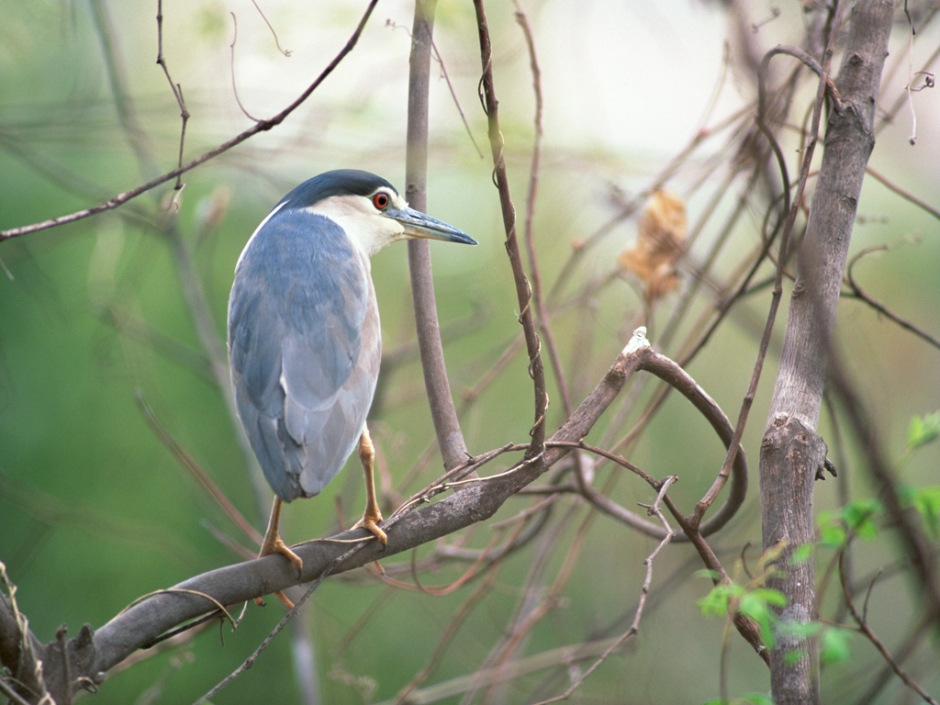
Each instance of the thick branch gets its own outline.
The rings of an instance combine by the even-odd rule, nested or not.
[[[403,552],[491,517],[508,498],[533,481],[570,451],[570,447],[546,449],[542,456],[524,460],[511,471],[494,477],[463,481],[456,492],[440,501],[390,519],[385,525],[390,539],[384,552],[376,541],[365,541],[361,530],[348,531],[330,540],[312,541],[292,548],[303,560],[303,573],[299,578],[288,563],[276,555],[224,567],[192,578],[134,605],[114,618],[94,634],[84,631],[69,643],[69,660],[73,683],[79,678],[89,678],[100,684],[107,671],[138,649],[152,645],[164,633],[190,621],[214,612],[217,604],[233,605],[301,583],[314,581],[325,572],[334,574],[354,569],[375,560]],[[575,442],[585,436],[620,392],[629,377],[654,352],[648,347],[626,349],[564,426],[551,437],[554,442]],[[56,648],[47,649],[46,678],[59,687],[50,689],[58,700],[64,693],[60,679],[66,668]],[[357,550],[349,551],[357,540],[362,540]]]
[[[850,31],[836,87],[843,104],[830,112],[825,141],[825,151],[799,257],[799,273],[793,292],[779,370],[762,447],[760,467],[764,549],[788,542],[770,585],[782,591],[789,599],[784,617],[802,623],[816,619],[817,612],[812,561],[788,562],[793,549],[813,541],[813,481],[825,458],[825,445],[816,433],[828,355],[842,278],[866,164],[874,145],[873,118],[893,13],[893,3],[885,0],[860,0],[853,9]],[[818,703],[818,663],[814,639],[779,640],[771,655],[771,680],[773,700],[780,705]],[[796,649],[798,658],[789,656]]]
[[[866,164],[874,146],[873,119],[881,72],[886,54],[893,8],[891,1],[867,0],[856,5],[852,14],[851,32],[836,85],[844,103],[843,110],[831,112],[825,140],[825,150],[800,255],[800,270],[794,290],[778,376],[770,416],[781,412],[796,416],[807,426],[814,429],[817,423],[826,371],[826,357]]]

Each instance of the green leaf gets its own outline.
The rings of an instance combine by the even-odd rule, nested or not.
[[[722,585],[716,586],[703,598],[697,602],[704,616],[714,615],[723,616],[728,613],[729,605],[731,600],[739,598],[744,592],[744,587],[737,585]]]
[[[831,525],[826,527],[820,527],[820,541],[829,548],[838,549],[844,545],[847,539],[847,532],[841,526],[835,525]]]
[[[876,537],[878,533],[878,528],[873,519],[883,513],[883,508],[880,502],[873,498],[866,498],[857,500],[846,505],[842,509],[842,517],[849,529],[861,538],[870,540]]]
[[[899,499],[904,506],[907,507],[913,506],[918,491],[915,486],[908,484],[899,482],[896,486]]]
[[[790,560],[791,564],[796,565],[804,563],[812,557],[815,546],[810,542],[801,545],[796,548],[791,556]]]
[[[826,629],[822,633],[820,641],[820,659],[823,664],[840,663],[849,660],[851,656],[851,650],[849,646],[849,642],[854,633],[850,630],[836,627]]]
[[[836,550],[844,546],[847,539],[847,534],[842,523],[841,517],[841,513],[829,510],[821,513],[818,520],[819,528],[820,543],[828,547]]]
[[[753,590],[751,594],[757,596],[769,605],[784,607],[787,605],[787,599],[785,594],[779,590],[768,588],[759,588],[754,590]]]
[[[770,607],[765,596],[758,593],[772,593],[777,591],[765,590],[756,590],[745,595],[741,599],[738,606],[739,611],[754,620],[760,628],[762,641],[771,648],[775,642],[774,637],[774,626],[778,620],[777,616]]]
[[[755,620],[760,621],[765,618],[770,609],[765,600],[755,593],[748,593],[741,598],[738,607],[739,611]]]
[[[919,489],[915,493],[911,503],[922,517],[927,529],[934,539],[940,538],[940,486],[933,486]]]
[[[920,417],[915,415],[911,420],[908,435],[908,446],[911,451],[917,450],[921,447],[930,443],[940,437],[940,411]]]
[[[697,603],[703,615],[708,616],[712,615],[721,616],[727,614],[728,604],[727,593],[723,592],[718,592],[716,587],[704,597],[697,601]]]

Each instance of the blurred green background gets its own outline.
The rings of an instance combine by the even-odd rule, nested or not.
[[[220,342],[235,261],[248,237],[273,204],[297,183],[330,167],[368,168],[403,188],[405,118],[411,5],[381,2],[354,52],[290,120],[186,174],[176,223],[195,276],[188,279],[172,237],[149,225],[170,215],[168,184],[121,209],[0,245],[0,553],[34,633],[50,641],[60,624],[100,626],[138,596],[239,559],[217,535],[250,545],[150,430],[134,398],[141,394],[165,427],[257,528],[263,528],[267,499],[256,496],[223,395],[213,379],[183,286],[198,281]],[[723,74],[711,125],[755,97],[742,68],[723,69],[723,42],[736,25],[718,9],[679,0],[627,8],[597,2],[534,2],[528,7],[543,68],[545,140],[535,232],[543,280],[550,288],[578,242],[611,220],[626,197],[642,191],[697,131]],[[123,98],[161,172],[175,166],[180,112],[157,64],[155,3],[0,1],[0,230],[68,213],[138,185],[148,174],[120,120],[112,82],[117,71],[129,90]],[[447,360],[457,402],[495,363],[520,330],[482,111],[476,96],[480,57],[471,6],[441,0],[435,38],[480,157],[435,62],[433,66],[428,211],[479,239],[478,249],[432,246]],[[232,66],[241,104],[253,116],[270,116],[296,96],[340,49],[363,11],[362,2],[263,3],[285,57],[250,2],[164,3],[164,54],[191,114],[185,152],[190,159],[251,125],[232,95]],[[312,638],[315,686],[325,702],[376,702],[392,697],[428,662],[445,627],[477,583],[442,597],[396,590],[363,573],[329,580],[313,595],[299,628]],[[626,654],[613,655],[583,686],[585,702],[701,703],[717,695],[722,622],[703,618],[695,603],[710,587],[689,547],[676,545],[660,556],[640,634]],[[584,548],[551,616],[536,627],[520,656],[624,631],[630,622],[652,542],[599,515],[586,528]],[[852,251],[884,242],[890,251],[858,265],[856,274],[873,296],[936,335],[940,314],[939,222],[869,178],[863,193]],[[635,218],[627,218],[582,257],[558,300],[575,300],[552,321],[575,405],[595,386],[639,320],[643,298],[624,276],[590,288],[616,269],[615,256],[635,238]],[[940,408],[938,352],[852,300],[839,311],[839,341],[895,458],[903,451],[909,418]],[[99,703],[191,702],[240,664],[284,614],[276,599],[265,610],[251,606],[236,633],[212,628],[184,646],[112,674],[94,700]],[[681,475],[671,494],[686,508],[702,494],[725,455],[704,422],[679,398],[670,398],[630,456],[655,476]],[[401,483],[434,439],[419,366],[411,356],[383,381],[382,411],[370,423],[393,488],[405,497],[436,477],[438,456],[407,487]],[[523,216],[534,105],[525,44],[508,3],[490,3],[498,96],[517,213]],[[749,379],[770,290],[740,305],[688,370],[734,419]],[[909,147],[906,111],[880,135],[871,166],[930,204],[940,204],[940,109],[934,94],[916,94],[919,144]],[[485,601],[472,613],[429,681],[439,682],[477,670],[515,610],[535,548],[507,559]],[[518,355],[461,417],[471,453],[527,440],[533,408],[525,360]],[[214,703],[302,702],[287,632]],[[396,245],[373,260],[387,352],[409,349],[414,339],[405,248]],[[776,364],[774,343],[744,441],[753,472],[748,505],[714,544],[731,569],[745,542],[761,545],[756,460]],[[282,532],[290,542],[326,535],[338,527],[334,498],[340,494],[349,522],[362,503],[360,472],[352,466],[318,498],[289,506]],[[690,222],[697,222],[722,187],[735,155],[720,141],[705,145],[666,185],[687,200]],[[893,646],[917,613],[907,582],[896,575],[878,584],[871,603],[872,623]],[[825,702],[853,702],[880,661],[858,637],[851,661],[824,672]],[[755,192],[712,273],[723,280],[758,240],[764,205]],[[768,690],[766,668],[733,636],[729,671],[732,693]],[[848,478],[817,485],[819,509],[838,505],[840,481],[853,498],[870,492],[850,443]],[[797,7],[755,33],[760,46],[799,42],[802,27]],[[741,190],[737,184],[717,204],[691,254],[701,261]],[[888,534],[857,551],[858,574],[896,561],[896,545]],[[935,484],[938,452],[928,447],[903,472],[915,484]],[[588,509],[568,502],[577,519],[561,533],[547,572],[556,574]],[[625,507],[652,500],[650,490],[624,477],[612,496]],[[500,697],[523,703],[544,683],[541,672],[515,681]],[[421,582],[440,586],[457,578],[467,566],[444,562]],[[655,311],[650,336],[654,345],[678,298],[675,293]],[[928,651],[912,659],[912,669],[940,688]],[[680,325],[679,342],[711,300],[706,290]],[[485,525],[467,531],[466,545],[484,547],[493,534]],[[552,380],[550,431],[563,421],[560,395]],[[933,25],[917,39],[921,60],[940,37]],[[891,103],[904,86],[897,76],[885,87]],[[498,521],[528,506],[521,500],[502,509]],[[601,441],[614,408],[588,440]],[[509,467],[509,457],[488,466],[488,473]],[[900,53],[907,43],[901,31],[891,45]],[[232,14],[239,20],[232,59]],[[770,8],[755,2],[755,21]]]

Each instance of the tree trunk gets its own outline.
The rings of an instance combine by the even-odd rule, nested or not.
[[[799,272],[792,296],[781,361],[761,450],[760,475],[764,549],[787,542],[769,586],[781,590],[789,601],[781,616],[787,622],[806,623],[817,619],[813,561],[790,565],[788,559],[796,547],[814,541],[813,484],[817,470],[825,461],[826,446],[816,431],[838,298],[865,168],[874,144],[873,124],[876,100],[893,16],[893,3],[889,0],[860,0],[853,9],[847,43],[836,85],[842,100],[841,110],[832,109],[827,126],[823,160],[805,234],[799,254]],[[792,637],[778,638],[771,655],[772,696],[777,705],[819,703],[817,647],[813,638]]]

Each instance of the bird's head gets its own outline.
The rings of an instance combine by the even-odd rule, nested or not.
[[[370,256],[389,243],[409,238],[424,238],[475,245],[476,241],[461,230],[411,208],[388,181],[368,172],[356,170],[337,170],[323,173],[303,183],[286,196],[275,210],[299,208],[326,217],[337,223],[360,249]]]

